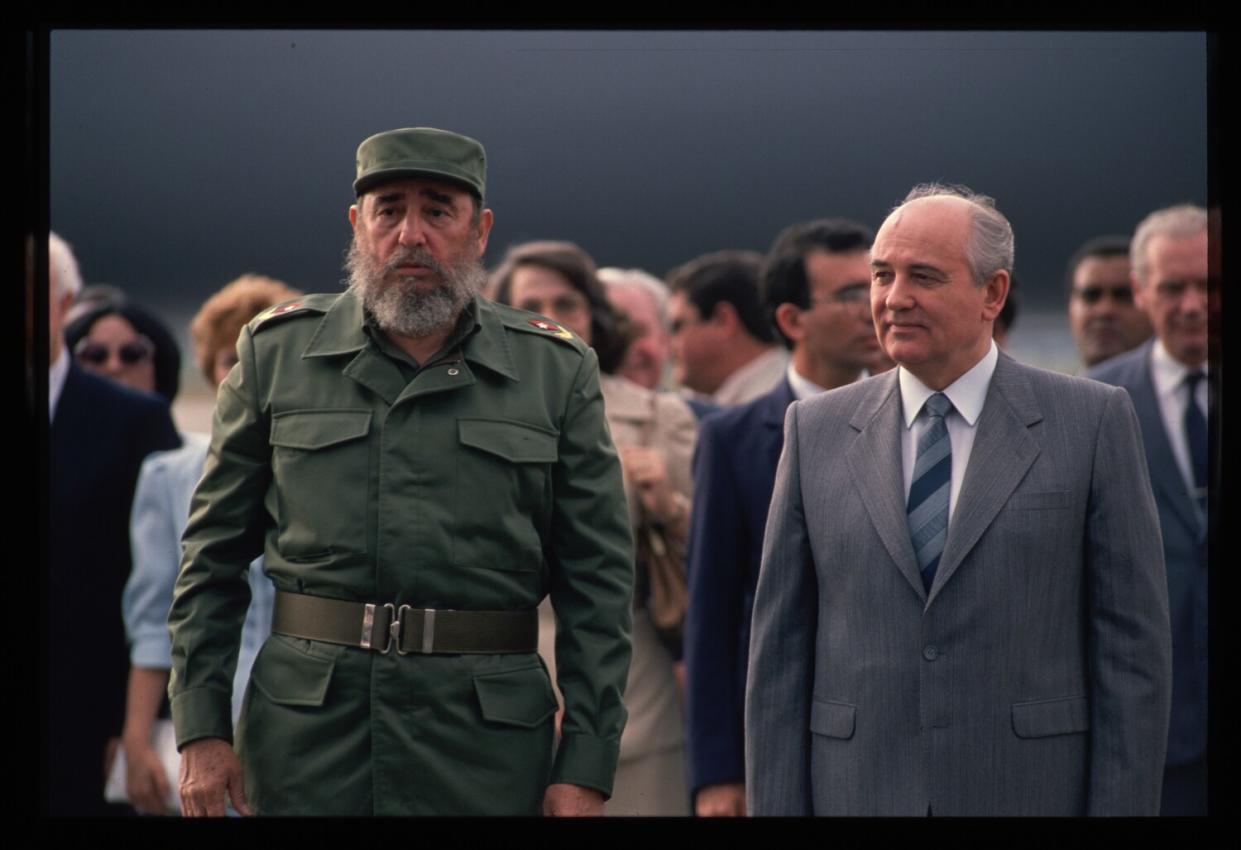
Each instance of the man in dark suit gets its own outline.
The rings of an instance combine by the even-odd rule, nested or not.
[[[1167,573],[1173,648],[1172,707],[1161,811],[1164,815],[1207,815],[1207,561],[1206,556],[1207,418],[1207,305],[1208,243],[1206,210],[1188,204],[1152,212],[1138,227],[1131,244],[1133,294],[1136,304],[1151,319],[1156,339],[1096,366],[1087,376],[1127,389],[1131,397],[1142,429],[1146,456],[1158,508]]]
[[[62,340],[63,318],[81,285],[75,260],[67,244],[53,233],[49,239],[49,582],[49,609],[44,617],[48,664],[44,761],[47,767],[46,812],[53,816],[91,816],[125,814],[129,809],[105,804],[103,794],[105,769],[122,726],[127,668],[127,651],[119,601],[130,568],[129,511],[140,465],[148,453],[180,445],[165,402],[86,372],[73,364]]]
[[[763,266],[761,281],[767,314],[792,357],[785,376],[770,392],[750,402],[707,417],[702,423],[695,461],[695,494],[688,561],[690,600],[686,631],[687,701],[690,782],[698,816],[745,814],[743,711],[751,613],[767,510],[783,438],[781,427],[789,403],[856,380],[880,352],[869,310],[869,247],[874,232],[860,224],[835,218],[793,225],[778,236]]]
[[[918,185],[883,223],[872,247],[871,309],[881,342],[899,369],[789,406],[755,599],[746,702],[747,805],[755,815],[1152,815],[1158,811],[1171,689],[1167,588],[1154,503],[1132,404],[1120,389],[1021,365],[997,350],[991,329],[1007,295],[1013,255],[1012,229],[992,200],[965,187]]]

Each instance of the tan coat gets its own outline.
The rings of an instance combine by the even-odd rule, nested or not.
[[[683,722],[671,656],[659,641],[644,608],[644,600],[637,600],[633,626],[633,655],[625,695],[629,717],[621,740],[620,761],[608,814],[689,815],[682,764]],[[685,402],[673,393],[655,393],[623,378],[604,374],[599,376],[605,404],[605,416],[616,446],[647,444],[664,451],[670,487],[688,498],[692,495],[691,463],[697,427],[695,418]],[[545,604],[541,607],[540,652],[554,672],[554,629],[551,609]],[[641,515],[638,495],[625,484],[632,528],[637,530]]]

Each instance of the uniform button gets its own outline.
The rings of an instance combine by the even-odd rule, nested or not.
[[[447,370],[447,374],[450,376],[455,376],[459,374],[459,369],[454,367]]]
[[[934,661],[938,656],[939,652],[937,648],[933,645],[928,644],[923,648],[922,653],[923,657],[928,661]]]

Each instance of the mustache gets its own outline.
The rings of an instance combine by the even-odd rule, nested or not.
[[[383,271],[387,273],[394,272],[400,265],[415,264],[426,267],[442,277],[447,274],[447,269],[428,251],[417,246],[402,248],[395,251],[384,264]]]

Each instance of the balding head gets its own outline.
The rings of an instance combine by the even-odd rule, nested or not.
[[[994,199],[957,184],[925,183],[913,187],[902,202],[895,207],[893,213],[908,203],[928,201],[942,201],[941,208],[968,212],[968,241],[966,252],[975,284],[981,286],[998,271],[1012,272],[1014,258],[1014,239],[1011,226],[1006,217],[996,209]]]
[[[955,186],[953,191],[926,191],[925,187],[917,187],[883,222],[872,248],[872,317],[887,355],[933,389],[943,389],[979,362],[990,347],[994,321],[1007,298],[1012,252],[1011,228],[986,198]]]

